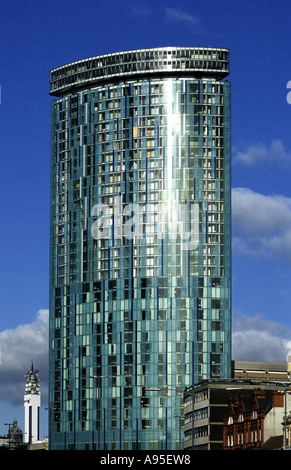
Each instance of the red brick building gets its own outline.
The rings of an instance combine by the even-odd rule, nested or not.
[[[266,410],[270,407],[284,407],[284,394],[276,391],[272,392],[271,401],[265,390],[258,389],[254,389],[251,397],[249,394],[237,393],[233,396],[229,397],[228,409],[223,421],[223,450],[250,450],[261,449],[264,443],[264,423]]]

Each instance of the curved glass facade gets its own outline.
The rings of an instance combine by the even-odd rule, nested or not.
[[[67,77],[66,71],[84,62],[77,62],[51,71],[51,94],[59,97],[52,102],[51,157],[50,351],[50,444],[52,449],[178,449],[183,447],[183,390],[205,378],[221,377],[228,378],[231,374],[231,287],[230,128],[230,82],[221,80],[227,75],[228,62],[226,50],[205,48],[210,58],[223,57],[224,74],[208,67],[192,68],[173,76],[172,66],[147,76],[145,66],[141,76],[110,76],[104,72],[104,79],[71,77],[71,83],[57,81]],[[158,54],[178,54],[179,48],[160,48],[146,51]],[[195,48],[181,48],[185,50],[195,52]]]

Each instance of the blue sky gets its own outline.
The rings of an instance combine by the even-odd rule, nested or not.
[[[290,2],[243,1],[163,1],[159,0],[127,1],[108,0],[104,2],[89,0],[14,1],[2,0],[0,36],[1,51],[0,70],[1,101],[0,110],[1,205],[0,262],[0,434],[8,432],[3,423],[15,419],[23,427],[23,405],[24,375],[32,360],[40,371],[43,405],[47,405],[47,350],[49,247],[49,190],[50,124],[49,70],[68,62],[108,52],[160,46],[214,46],[230,48],[232,95],[232,126],[233,250],[233,359],[285,361],[288,342],[291,338],[290,300],[291,240],[291,106],[287,101],[287,83],[291,78]],[[42,411],[42,435],[46,434],[46,414]]]

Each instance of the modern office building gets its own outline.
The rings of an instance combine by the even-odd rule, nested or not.
[[[224,79],[229,75],[229,50],[220,48],[166,47],[108,54],[77,61],[50,71],[51,117],[51,198],[50,311],[50,449],[178,449],[184,446],[181,420],[184,389],[206,378],[231,377],[231,254],[230,153],[230,82]]]
[[[239,361],[235,360],[237,361],[232,361],[232,377],[236,379],[242,379],[259,380],[269,382],[285,382],[290,381],[290,362],[280,363],[263,361]]]

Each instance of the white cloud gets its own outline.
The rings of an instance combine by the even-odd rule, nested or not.
[[[129,13],[133,16],[135,16],[140,17],[144,19],[148,19],[152,14],[152,10],[148,7],[148,5],[140,3],[138,4],[134,3],[129,6]]]
[[[254,256],[273,257],[277,257],[291,263],[291,199],[281,195],[268,196],[257,193],[247,188],[234,188],[232,191],[232,212],[233,234],[233,247],[234,253],[242,253]]]
[[[48,378],[48,323],[49,315],[48,310],[40,310],[31,324],[18,325],[15,329],[0,331],[1,361],[0,366],[0,400],[18,405],[23,403],[25,380],[24,375],[31,365],[31,360],[33,360],[35,368],[39,369],[42,398],[42,403],[47,400]],[[254,317],[233,314],[232,359],[239,360],[285,362],[291,343],[291,330],[276,322],[265,320],[260,314]]]
[[[203,34],[201,18],[196,14],[190,13],[184,10],[179,7],[161,7],[160,11],[161,15],[160,20],[165,21],[166,26],[169,27],[170,24],[174,25],[178,23],[182,24],[193,32],[200,35]],[[143,20],[148,20],[152,17],[157,18],[157,14],[160,12],[155,8],[150,6],[146,3],[140,3],[137,5],[136,3],[130,4],[128,10],[129,14],[135,17],[145,19]],[[161,24],[161,21],[158,22]]]
[[[183,23],[188,26],[195,30],[196,33],[201,33],[201,23],[200,18],[196,15],[191,14],[178,8],[173,8],[165,7],[164,9],[166,16],[166,20],[170,22],[176,22]]]
[[[47,397],[48,363],[48,321],[49,315],[48,310],[39,310],[34,321],[30,324],[26,324],[20,325],[14,329],[8,329],[0,332],[0,351],[1,355],[0,370],[0,400],[4,400],[16,403],[23,401],[25,382],[24,374],[31,368],[31,361],[33,361],[35,369],[39,369],[41,392],[44,397]]]
[[[291,163],[291,152],[286,149],[282,141],[278,139],[274,139],[267,145],[261,142],[254,144],[249,144],[244,151],[234,149],[233,160],[234,163],[239,163],[244,165],[251,166],[258,164],[265,163],[276,163],[280,164],[285,163]]]
[[[290,348],[291,330],[285,326],[273,321],[268,321],[259,315],[252,317],[245,315],[233,315],[232,353],[233,360],[259,361],[276,362],[286,362],[288,353]]]

